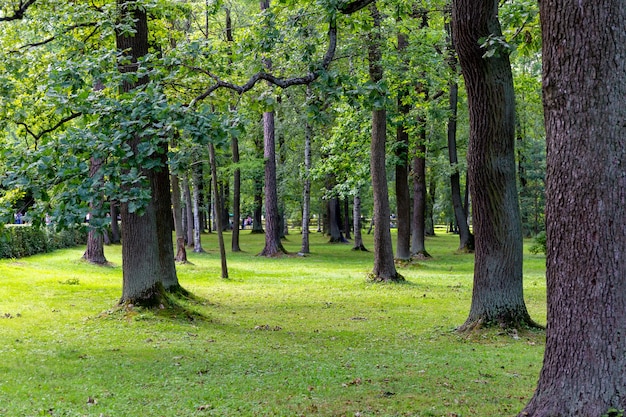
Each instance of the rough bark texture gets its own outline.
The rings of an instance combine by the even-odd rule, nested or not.
[[[521,223],[517,198],[514,150],[514,94],[512,76],[507,51],[502,50],[487,58],[482,57],[486,50],[480,48],[480,39],[490,35],[501,36],[501,30],[497,16],[498,0],[454,0],[452,10],[453,38],[465,80],[470,114],[470,140],[468,148],[468,173],[473,206],[473,221],[476,238],[474,280],[472,303],[468,319],[461,329],[470,329],[478,325],[497,324],[504,326],[520,326],[532,324],[523,299],[522,273],[522,244]]]
[[[412,160],[413,197],[412,231],[411,240],[411,249],[412,255],[426,257],[430,257],[425,248],[426,201],[426,145],[422,142],[426,139],[422,136],[417,147],[416,154]]]
[[[372,112],[371,150],[370,162],[374,205],[374,221],[376,226],[374,230],[374,265],[371,278],[376,281],[397,281],[405,279],[396,270],[395,266],[391,235],[389,226],[390,216],[386,170],[386,110],[382,108],[374,108]],[[381,16],[374,2],[369,7],[374,23],[373,29],[368,37],[368,55],[370,80],[375,83],[381,81],[383,76],[380,28]]]
[[[329,227],[330,243],[346,243],[347,241],[344,237],[342,230],[341,208],[339,199],[336,197],[332,197],[328,202],[328,211]]]
[[[608,410],[626,410],[626,122],[626,59],[626,2],[619,0],[583,1],[545,0],[540,3],[543,35],[543,79],[544,109],[547,139],[547,266],[548,322],[544,363],[535,395],[520,416],[547,417],[622,415]]]

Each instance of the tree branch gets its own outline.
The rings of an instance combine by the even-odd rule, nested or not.
[[[26,123],[22,122],[17,122],[18,125],[23,126],[28,134],[34,138],[36,147],[38,140],[46,134],[54,131],[59,128],[64,124],[82,115],[82,111],[77,113],[73,113],[60,120],[56,124],[49,128],[43,130],[36,134],[32,131]]]
[[[8,21],[19,20],[23,18],[25,13],[27,10],[36,0],[28,0],[24,2],[21,0],[18,8],[14,10],[12,15],[7,16],[3,17],[0,17],[0,22],[4,21]]]
[[[54,35],[42,41],[31,43],[25,44],[21,46],[17,49],[10,51],[12,53],[16,53],[24,49],[28,48],[41,46],[49,43],[55,40],[58,35]],[[70,31],[75,29],[95,26],[98,24],[95,22],[89,22],[87,23],[83,23],[70,26],[64,29],[61,33],[64,34]],[[96,32],[94,31],[88,36],[90,37]]]
[[[209,87],[201,94],[195,98],[189,103],[189,107],[193,107],[198,102],[203,100],[215,91],[221,88],[227,88],[236,91],[240,95],[252,89],[259,81],[263,80],[282,88],[287,88],[296,85],[307,85],[316,80],[322,72],[328,70],[335,53],[337,42],[337,29],[334,15],[329,23],[328,35],[329,41],[327,50],[322,60],[319,65],[319,69],[312,71],[301,77],[292,77],[286,78],[278,77],[266,72],[262,71],[252,75],[246,83],[242,85],[235,84],[222,80],[216,75],[205,70],[193,66],[192,69],[202,72],[214,79],[215,83]]]
[[[376,0],[356,0],[351,2],[345,3],[339,7],[339,11],[343,14],[351,14],[364,8],[370,4],[371,3],[375,1]]]

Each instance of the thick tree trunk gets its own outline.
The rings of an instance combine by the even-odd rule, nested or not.
[[[180,285],[177,277],[173,247],[172,233],[174,228],[171,205],[172,197],[171,198],[170,178],[167,160],[168,156],[168,143],[163,141],[160,145],[160,154],[156,157],[160,159],[160,167],[154,170],[151,186],[152,190],[152,199],[155,205],[156,227],[159,254],[160,278],[164,288],[168,291],[176,291],[180,289]]]
[[[361,201],[360,196],[357,192],[354,197],[353,202],[353,211],[354,233],[354,243],[353,250],[367,251],[363,243],[362,232],[362,226],[363,228],[361,217],[362,217],[361,208]]]
[[[172,213],[174,221],[174,226],[176,238],[176,249],[175,261],[182,263],[187,263],[187,258],[185,244],[185,238],[182,219],[183,217],[181,202],[181,191],[179,178],[177,174],[171,173],[171,185]]]
[[[514,139],[514,94],[512,76],[507,51],[502,50],[490,57],[483,57],[485,50],[480,47],[480,40],[490,35],[501,36],[500,26],[497,16],[498,0],[453,0],[452,26],[455,46],[458,54],[467,90],[470,115],[470,140],[468,148],[468,171],[473,207],[474,230],[476,237],[474,279],[472,303],[468,319],[461,329],[471,329],[479,325],[498,324],[502,326],[515,326],[534,325],[529,316],[523,298],[522,273],[522,235],[516,185]]]
[[[154,305],[163,302],[163,289],[159,256],[159,245],[157,233],[157,223],[155,203],[152,199],[147,205],[142,215],[130,211],[128,203],[121,203],[122,235],[122,257],[123,285],[121,303],[148,305]],[[117,32],[116,37],[117,49],[121,51],[128,51],[133,62],[148,53],[148,32],[147,17],[145,9],[139,7],[136,1],[118,0],[117,4],[121,14],[131,17],[134,23],[135,33]],[[134,83],[124,82],[122,88],[123,92],[129,92],[138,86],[147,82],[147,78],[141,78]],[[135,136],[128,143],[133,154],[130,158],[134,158],[138,153],[141,138]],[[142,174],[148,179],[151,187],[154,174],[154,170],[142,169]],[[120,72],[132,72],[136,70],[136,64],[120,66]]]
[[[339,199],[336,197],[332,197],[328,202],[328,211],[330,243],[345,243],[347,242],[342,232],[342,228],[341,209]]]
[[[274,116],[274,112],[265,112],[263,116],[264,126],[264,138],[265,145],[264,149],[265,171],[265,210],[266,216],[265,245],[260,254],[262,256],[271,257],[286,253],[282,245],[280,238],[280,228],[278,208],[277,183],[276,176],[275,137]]]
[[[386,170],[386,109],[373,107],[372,114],[372,120],[370,168],[371,172],[374,206],[374,219],[376,226],[374,232],[374,264],[372,275],[373,281],[399,281],[405,279],[396,270],[395,266],[391,235],[389,226],[390,216]],[[374,2],[369,7],[375,25],[368,38],[368,55],[370,80],[375,83],[381,82],[383,75],[380,28],[381,24],[381,16]]]
[[[547,188],[546,193],[548,318],[544,362],[535,395],[520,416],[541,417],[598,416],[620,416],[626,408],[626,226],[626,108],[624,101],[626,89],[626,3],[622,0],[580,1],[576,0],[556,0],[540,2],[543,36],[543,90],[547,145]]]
[[[411,209],[410,205],[411,201],[408,182],[409,174],[409,160],[408,156],[409,146],[409,135],[404,123],[400,123],[396,129],[396,147],[395,154],[397,161],[395,167],[395,184],[397,211],[397,235],[396,258],[403,260],[409,260],[411,256],[410,243],[411,245]],[[398,93],[397,105],[398,111],[403,118],[408,118],[411,107],[405,103],[407,95],[407,91],[401,88]],[[408,35],[399,32],[397,36],[398,46],[398,52],[403,55],[408,47]]]
[[[266,222],[265,245],[260,254],[262,256],[271,257],[286,253],[283,247],[280,239],[281,235],[279,216],[277,186],[276,158],[275,123],[275,115],[274,111],[266,111],[263,115],[264,141],[265,181],[265,206]],[[269,8],[269,0],[261,0],[261,11],[265,10]],[[271,61],[265,58],[264,63],[265,70],[271,70],[272,66]]]
[[[225,245],[223,235],[223,221],[222,216],[217,215],[216,218],[219,249],[220,250],[221,268],[221,278],[228,278],[228,272],[226,254]],[[218,188],[217,169],[217,165],[215,153],[215,149],[213,143],[209,143],[209,154],[213,187],[216,191]],[[217,213],[221,212],[221,199],[216,195],[215,203]]]

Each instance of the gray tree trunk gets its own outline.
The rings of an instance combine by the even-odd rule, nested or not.
[[[361,208],[361,201],[360,196],[358,192],[354,195],[353,202],[353,211],[354,233],[354,241],[353,250],[367,251],[364,245],[362,235],[362,226],[363,228],[361,217],[362,217]]]
[[[177,174],[171,173],[171,183],[172,191],[171,195],[172,203],[172,213],[174,221],[174,226],[176,238],[176,249],[175,261],[182,263],[187,263],[187,258],[185,244],[185,238],[183,226],[183,215],[181,201],[181,191],[179,178]]]

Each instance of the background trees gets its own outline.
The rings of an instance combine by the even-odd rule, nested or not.
[[[340,7],[303,8],[301,4],[277,4],[260,14],[257,5],[235,2],[226,8],[200,1],[181,3],[135,3],[145,14],[149,34],[146,53],[137,63],[135,80],[117,70],[126,63],[115,47],[115,33],[136,37],[132,23],[119,18],[117,3],[105,3],[100,7],[78,1],[72,9],[59,6],[58,18],[47,32],[37,27],[36,20],[50,12],[50,3],[33,3],[23,19],[3,21],[2,47],[18,51],[2,58],[4,95],[2,109],[4,140],[11,143],[5,152],[3,167],[8,173],[5,188],[20,186],[35,196],[28,212],[34,220],[49,211],[59,226],[79,223],[96,197],[88,177],[88,162],[95,150],[102,156],[104,185],[103,218],[117,200],[129,205],[129,211],[140,213],[157,197],[140,174],[145,168],[163,176],[166,163],[181,182],[179,238],[193,244],[193,234],[212,229],[217,215],[226,227],[239,227],[242,218],[257,212],[257,229],[261,231],[264,206],[254,207],[253,201],[262,201],[262,156],[255,152],[261,133],[259,121],[264,110],[275,110],[277,177],[275,188],[279,215],[291,226],[302,224],[303,182],[295,173],[304,172],[305,117],[310,124],[312,184],[309,213],[317,219],[324,216],[322,190],[329,175],[335,180],[325,197],[338,199],[344,224],[350,225],[350,206],[358,196],[363,216],[356,214],[355,224],[367,224],[380,210],[373,210],[374,197],[389,205],[389,215],[382,214],[374,231],[387,235],[389,226],[402,226],[401,234],[408,232],[406,222],[399,221],[398,203],[407,205],[389,184],[404,184],[417,178],[428,199],[413,212],[428,222],[454,223],[449,181],[451,169],[459,174],[459,193],[465,189],[466,97],[461,83],[457,124],[459,161],[450,168],[445,154],[451,76],[447,60],[453,50],[446,45],[448,13],[444,2],[434,1],[398,5],[378,3],[381,14],[380,49],[380,64],[385,70],[382,77],[370,81],[365,33],[374,33],[372,17],[363,9],[369,1],[355,1]],[[541,229],[541,163],[530,162],[541,136],[533,117],[537,109],[532,25],[536,16],[524,1],[506,3],[505,36],[533,42],[520,42],[513,68],[523,82],[517,90],[530,97],[520,116],[518,143],[522,143],[516,164],[526,175],[519,180],[521,192],[528,192],[527,214],[529,235]],[[370,108],[386,109],[387,115],[377,134],[392,135],[399,129],[407,135],[405,156],[420,162],[418,172],[395,172],[397,145],[392,141],[377,149],[377,172],[385,176],[373,190],[370,186],[369,139],[372,133]],[[153,137],[129,160],[123,138],[136,125]],[[208,143],[214,143],[220,183],[214,189],[209,171]],[[124,82],[146,82],[142,88],[118,98],[117,84]],[[241,177],[239,217],[233,207],[236,172]],[[97,77],[106,87],[99,94],[88,91]],[[262,54],[272,60],[272,72],[263,69]],[[418,243],[425,233],[411,225]],[[377,191],[383,186],[392,191],[387,199]],[[86,149],[80,139],[93,138],[91,149]],[[222,213],[215,213],[216,200],[223,203]],[[14,45],[18,31],[26,43]],[[163,216],[162,232],[172,228]],[[269,89],[258,81],[269,81],[277,87]],[[230,147],[232,137],[237,137],[237,149]],[[395,49],[399,38],[403,44],[402,51]],[[304,85],[311,87],[307,101]],[[195,205],[197,216],[187,214]],[[357,138],[366,138],[366,143],[353,142]],[[30,153],[15,152],[26,147]],[[59,153],[62,144],[68,152]]]

